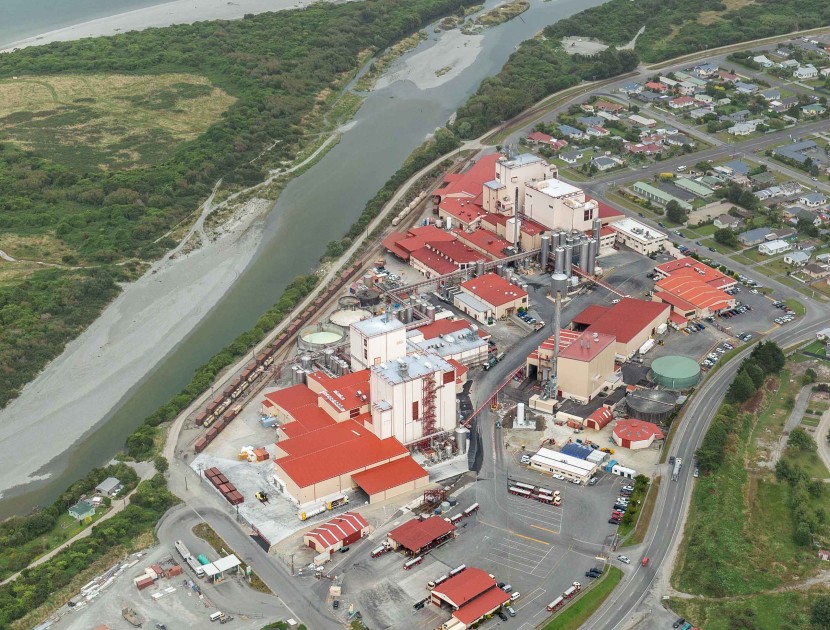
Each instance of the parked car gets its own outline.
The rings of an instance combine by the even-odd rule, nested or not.
[[[499,610],[497,614],[502,621],[508,621],[508,617],[507,616],[504,612],[500,611]]]
[[[627,564],[631,563],[630,559],[626,556],[622,555],[618,555],[617,558],[620,562]]]
[[[510,599],[511,601],[515,601],[520,598],[521,594],[519,592],[515,592],[511,594]]]
[[[695,478],[699,477],[699,469],[695,467],[693,475]]]
[[[565,478],[563,475],[559,474],[555,474],[554,473],[553,478],[559,480],[564,480]]]
[[[598,479],[597,477],[593,477],[589,480],[588,485],[591,486],[596,485],[597,481],[598,483]]]
[[[679,628],[681,625],[685,623],[685,618],[680,617],[674,622],[672,627],[675,628]]]
[[[508,584],[506,584],[500,588],[502,588],[506,593],[510,593],[512,590],[512,585]]]
[[[620,521],[619,519],[615,518],[610,518],[608,521],[609,524],[618,525],[619,525]]]
[[[511,617],[515,617],[516,615],[516,613],[512,606],[507,606],[505,609],[510,616]]]

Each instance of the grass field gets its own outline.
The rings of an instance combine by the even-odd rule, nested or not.
[[[622,571],[617,567],[609,566],[607,571],[592,585],[590,589],[578,599],[575,603],[568,607],[560,614],[544,626],[544,630],[576,630],[600,607],[623,577]]]
[[[0,80],[0,132],[12,143],[74,168],[126,168],[155,163],[168,156],[176,146],[199,135],[219,119],[221,114],[236,100],[223,91],[212,86],[206,78],[192,74],[126,75],[105,74],[53,76]]]
[[[791,298],[786,300],[786,305],[794,311],[798,316],[802,316],[806,313],[806,309],[802,303],[797,300]]]
[[[640,544],[644,540],[650,524],[650,520],[654,511],[661,481],[661,477],[656,477],[652,483],[649,493],[647,494],[645,502],[642,508],[640,517],[630,536],[626,539],[622,546],[632,546]]]

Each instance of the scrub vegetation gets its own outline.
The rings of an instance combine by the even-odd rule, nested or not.
[[[692,600],[678,599],[676,609],[696,624],[708,627],[770,627],[793,628],[808,627],[809,608],[816,596],[813,585],[821,581],[813,577],[823,567],[815,552],[830,543],[830,491],[821,480],[828,472],[822,469],[814,479],[804,461],[804,454],[811,454],[816,445],[807,433],[797,429],[778,459],[770,444],[777,444],[802,383],[790,369],[776,360],[765,364],[763,357],[775,357],[769,343],[758,346],[739,372],[749,377],[751,362],[758,362],[770,370],[751,398],[743,402],[724,403],[712,423],[697,454],[701,474],[695,485],[682,551],[672,579],[673,587],[695,596]],[[804,593],[784,593],[795,588]]]
[[[591,585],[589,590],[583,594],[573,603],[546,625],[542,630],[577,630],[585,623],[610,595],[613,590],[621,580],[623,576],[622,571],[617,567],[609,565],[603,575]]]
[[[178,223],[189,219],[221,177],[226,192],[262,182],[272,168],[284,166],[321,140],[320,134],[330,130],[327,115],[345,86],[372,51],[384,49],[433,20],[473,3],[467,0],[369,0],[359,3],[320,3],[298,10],[249,16],[242,20],[204,22],[22,49],[0,58],[0,240],[49,238],[57,242],[62,253],[57,267],[41,270],[30,261],[1,262],[0,295],[0,405],[4,405],[86,326],[118,292],[116,282],[133,278],[146,267],[141,264],[124,267],[124,262],[153,260],[174,245],[167,232]]]

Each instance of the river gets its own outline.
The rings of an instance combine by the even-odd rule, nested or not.
[[[27,457],[38,461],[27,474],[30,482],[13,486],[0,468],[0,519],[50,502],[74,480],[110,459],[141,420],[179,391],[189,380],[194,370],[236,336],[253,325],[261,313],[271,307],[291,279],[314,268],[328,241],[341,237],[362,211],[363,207],[406,158],[474,92],[483,78],[497,73],[518,44],[536,34],[541,27],[605,0],[533,0],[530,9],[518,18],[470,38],[454,33],[437,36],[429,27],[430,37],[391,68],[406,71],[407,60],[416,57],[412,75],[432,73],[448,65],[443,51],[449,39],[464,46],[466,41],[478,53],[469,55],[440,81],[397,80],[370,94],[341,140],[324,158],[288,185],[263,223],[258,247],[225,296],[185,335],[169,347],[155,347],[154,367],[129,388],[119,384],[119,392],[130,391],[104,416],[84,418],[87,427],[94,427],[81,437],[55,444],[61,437],[61,418],[39,432],[51,432],[50,449],[42,454],[23,431],[4,436],[0,442],[2,453],[29,453]],[[488,8],[501,0],[488,0]],[[21,456],[18,466],[27,465]]]

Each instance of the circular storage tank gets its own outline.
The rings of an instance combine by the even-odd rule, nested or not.
[[[657,424],[665,421],[675,409],[677,396],[670,391],[662,390],[639,389],[629,393],[625,400],[628,409],[629,417]]]
[[[665,388],[675,390],[685,390],[698,384],[700,380],[700,368],[695,360],[687,357],[675,355],[657,358],[652,364],[648,376],[650,380]]]
[[[338,300],[338,304],[340,308],[345,309],[350,309],[357,308],[360,304],[360,300],[357,296],[351,295],[343,295]]]
[[[331,314],[330,321],[334,324],[348,330],[350,325],[371,317],[372,313],[369,311],[361,309],[341,309]]]
[[[329,323],[325,324],[320,323],[303,328],[299,333],[297,340],[300,349],[315,352],[344,343],[346,339],[346,334],[342,328],[334,324]]]

